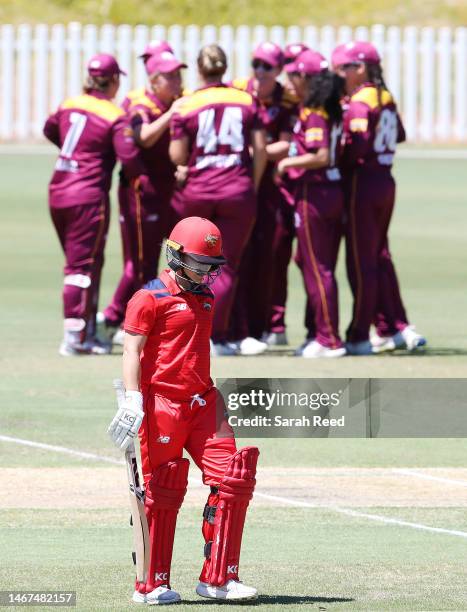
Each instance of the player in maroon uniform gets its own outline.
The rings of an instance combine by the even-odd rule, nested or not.
[[[125,167],[120,187],[120,216],[124,262],[123,274],[110,303],[103,313],[103,322],[108,332],[115,332],[123,320],[126,304],[134,292],[157,273],[157,267],[162,243],[167,234],[169,221],[170,203],[175,183],[175,167],[169,158],[168,149],[170,140],[169,125],[171,117],[180,102],[174,102],[182,93],[181,69],[187,66],[175,58],[171,51],[161,50],[154,52],[144,61],[149,80],[148,87],[138,96],[134,93],[126,106],[136,142],[141,148],[140,156],[144,167],[144,174],[124,185]]]
[[[254,49],[252,60],[253,75],[248,79],[234,79],[232,85],[255,96],[259,102],[259,110],[266,134],[268,162],[257,193],[257,217],[250,241],[243,259],[237,296],[237,336],[262,339],[273,344],[286,344],[285,334],[279,337],[276,332],[269,333],[269,321],[271,308],[273,284],[276,273],[274,266],[274,240],[277,227],[283,225],[282,211],[287,205],[279,187],[273,180],[275,161],[287,151],[297,113],[297,100],[277,79],[283,69],[284,55],[279,46],[270,42],[264,42]],[[268,344],[264,343],[262,348],[258,343],[258,349],[264,350]],[[254,248],[261,242],[261,250]]]
[[[109,348],[97,340],[95,326],[101,272],[104,259],[104,249],[109,221],[109,192],[113,168],[117,157],[125,166],[125,171],[128,178],[137,176],[141,169],[138,160],[138,150],[135,146],[130,128],[125,119],[125,113],[111,101],[117,93],[122,72],[113,56],[102,54],[93,57],[88,64],[88,78],[84,87],[84,94],[64,101],[57,111],[48,118],[44,127],[44,135],[61,149],[49,187],[49,202],[52,219],[66,258],[63,298],[64,304],[64,337],[59,353],[66,356],[81,354],[102,354],[108,352]]]
[[[213,326],[213,353],[217,355],[229,355],[246,352],[247,348],[241,342],[236,346],[227,344],[230,316],[240,262],[254,224],[256,213],[254,187],[259,185],[266,161],[265,140],[255,101],[251,94],[225,85],[222,81],[227,65],[227,59],[222,49],[216,45],[209,45],[201,49],[198,58],[198,66],[202,87],[193,93],[172,117],[170,155],[175,164],[188,165],[188,174],[186,182],[173,205],[179,218],[195,215],[202,215],[214,221],[222,233],[227,264],[222,275],[212,286],[216,297],[216,310]],[[249,150],[250,144],[253,150],[253,160]]]
[[[330,357],[342,357],[346,351],[339,336],[337,283],[334,274],[342,231],[342,221],[344,206],[340,175],[337,165],[342,130],[341,87],[336,76],[329,71],[327,60],[320,54],[307,48],[294,61],[286,66],[286,70],[302,103],[298,122],[294,131],[294,139],[288,156],[278,163],[278,175],[293,169],[296,183],[295,199],[297,219],[296,230],[306,291],[315,316],[316,337],[303,348],[302,356],[307,358]]]
[[[247,447],[237,451],[233,432],[226,419],[225,405],[210,376],[210,336],[214,307],[214,297],[208,286],[227,262],[222,254],[222,239],[218,228],[207,219],[193,217],[184,219],[175,226],[167,242],[168,268],[135,294],[129,302],[125,319],[125,338],[123,360],[123,376],[126,390],[124,406],[120,407],[109,429],[112,439],[123,450],[139,431],[143,476],[146,490],[145,504],[150,536],[150,555],[147,583],[137,583],[133,600],[140,603],[163,604],[180,602],[180,595],[171,589],[170,572],[173,544],[177,515],[187,489],[189,461],[181,455],[185,448],[202,472],[204,483],[211,488],[203,514],[202,532],[205,539],[205,560],[196,591],[201,596],[214,599],[241,600],[257,598],[257,590],[239,581],[238,573],[243,526],[248,505],[253,495],[258,451],[257,447]]]
[[[350,354],[370,354],[374,351],[369,339],[370,325],[376,321],[380,335],[374,341],[375,351],[404,347],[412,350],[425,344],[426,340],[409,325],[400,295],[398,283],[388,245],[388,231],[395,200],[395,184],[391,169],[397,142],[405,141],[405,132],[398,113],[395,101],[385,85],[378,52],[370,42],[351,42],[339,46],[334,50],[332,60],[335,70],[345,81],[345,86],[348,97],[344,119],[344,131],[345,145],[342,161],[347,217],[346,231],[347,269],[354,300],[352,320],[347,331],[347,349]]]

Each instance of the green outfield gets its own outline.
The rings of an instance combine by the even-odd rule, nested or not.
[[[79,610],[130,610],[132,571],[129,554],[131,543],[123,465],[104,432],[114,412],[111,379],[120,374],[120,355],[66,359],[56,354],[61,335],[62,256],[46,209],[47,183],[54,162],[50,155],[2,155],[2,237],[0,251],[2,340],[0,392],[0,548],[0,589],[76,590]],[[261,453],[257,492],[249,514],[242,557],[242,579],[260,588],[260,610],[294,609],[331,610],[465,610],[465,563],[467,540],[467,446],[464,440],[325,440],[257,440]],[[291,347],[261,357],[218,359],[213,364],[215,376],[322,377],[464,377],[467,366],[467,267],[465,228],[467,224],[465,160],[401,159],[395,169],[398,182],[398,202],[391,233],[391,244],[410,318],[429,339],[427,351],[418,355],[397,354],[374,357],[311,362],[291,356],[291,349],[302,341],[304,296],[296,266],[291,265],[288,322]],[[201,562],[200,515],[205,495],[193,466],[191,485],[179,521],[174,554],[173,583],[186,601],[179,609],[200,609],[194,590]],[[121,257],[114,209],[103,280],[102,303],[109,299],[120,271]],[[350,301],[341,254],[340,269],[342,332],[349,320]],[[27,446],[24,441],[64,448]],[[70,450],[91,455],[68,454]]]

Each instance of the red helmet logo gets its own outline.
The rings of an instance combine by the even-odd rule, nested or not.
[[[212,234],[208,234],[205,238],[205,242],[207,243],[210,248],[214,248],[216,246],[219,239],[220,238],[216,235]]]

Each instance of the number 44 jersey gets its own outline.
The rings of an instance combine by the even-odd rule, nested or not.
[[[392,165],[397,143],[403,142],[405,138],[405,132],[394,101],[390,92],[384,89],[379,90],[371,83],[366,83],[353,92],[345,106],[343,132],[344,149],[341,161],[343,170],[351,170],[357,166],[363,166],[370,169],[390,169]]]
[[[58,110],[47,119],[44,128],[44,135],[61,150],[55,165],[55,170],[49,185],[50,205],[57,208],[100,202],[110,189],[112,172],[117,158],[124,164],[128,178],[139,175],[141,169],[138,159],[138,149],[134,143],[131,130],[127,123],[125,113],[109,100],[96,91],[65,100]]]
[[[215,200],[235,198],[252,191],[252,162],[249,149],[251,142],[251,131],[263,128],[258,113],[257,103],[250,94],[220,83],[199,89],[190,96],[171,120],[171,140],[187,138],[189,143],[188,178],[183,193],[184,197],[193,200]]]

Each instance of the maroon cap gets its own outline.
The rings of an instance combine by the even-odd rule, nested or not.
[[[138,57],[146,62],[148,58],[152,55],[156,53],[160,53],[166,51],[173,53],[173,49],[167,41],[163,40],[151,40],[145,47],[142,54],[138,56]]]
[[[317,52],[310,49],[306,49],[300,53],[293,62],[286,64],[285,69],[286,73],[297,72],[312,75],[317,74],[328,68],[328,63],[324,56]]]
[[[296,59],[297,56],[303,51],[309,49],[306,45],[302,43],[291,43],[286,46],[284,50],[284,57],[286,62],[288,63]]]
[[[253,59],[258,59],[274,67],[282,67],[284,61],[284,57],[283,53],[281,49],[277,44],[270,42],[264,42],[257,46],[253,53]]]
[[[163,51],[151,55],[145,63],[146,71],[149,76],[158,73],[168,73],[180,68],[187,68],[186,64],[177,59],[173,53],[169,51]]]
[[[361,41],[354,41],[342,44],[335,48],[332,54],[332,62],[333,66],[340,66],[346,64],[359,63],[378,64],[381,62],[381,58],[375,46],[369,42]]]
[[[87,68],[89,75],[95,77],[110,77],[116,74],[121,74],[126,75],[127,73],[120,68],[114,56],[107,54],[97,54],[92,57],[88,63]]]

